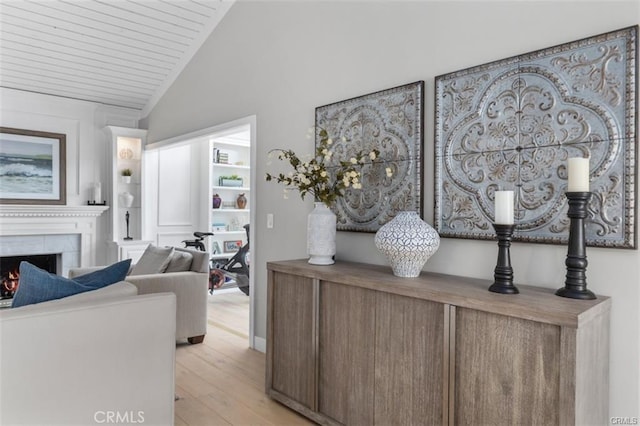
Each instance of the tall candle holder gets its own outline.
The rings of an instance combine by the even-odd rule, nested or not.
[[[494,283],[489,287],[489,291],[497,293],[508,294],[517,294],[520,292],[513,283],[513,270],[511,266],[510,255],[510,249],[511,241],[515,225],[511,224],[493,224],[498,240],[498,255],[497,264],[494,271]]]
[[[591,192],[566,192],[569,206],[568,211],[568,216],[570,219],[570,226],[568,247],[568,251],[565,263],[567,270],[565,282],[565,287],[558,289],[555,294],[562,297],[587,300],[596,299],[595,294],[587,289],[586,270],[588,263],[586,253],[585,228],[584,220],[587,216],[587,206],[591,196]]]

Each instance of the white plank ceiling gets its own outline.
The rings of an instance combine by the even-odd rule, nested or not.
[[[0,86],[14,89],[89,101],[141,110],[142,116],[146,115],[172,83],[233,4],[233,0],[0,0]]]

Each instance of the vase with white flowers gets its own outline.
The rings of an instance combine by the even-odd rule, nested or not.
[[[347,159],[334,160],[333,141],[325,129],[318,129],[319,142],[316,147],[314,155],[307,159],[300,158],[293,150],[277,149],[270,151],[270,156],[276,153],[278,159],[288,161],[293,170],[286,173],[272,174],[266,172],[266,180],[280,183],[285,185],[285,194],[292,190],[297,190],[303,200],[307,194],[313,196],[315,200],[315,208],[308,216],[307,237],[307,247],[310,264],[327,265],[335,263],[333,258],[336,252],[336,216],[331,210],[337,200],[343,196],[348,188],[356,190],[362,189],[362,175],[363,167],[379,161],[379,150],[361,151],[355,153]],[[391,175],[391,168],[386,168],[387,175]]]

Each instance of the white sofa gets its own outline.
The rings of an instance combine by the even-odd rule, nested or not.
[[[175,295],[170,293],[139,296],[135,286],[124,281],[100,289],[57,300],[11,309],[0,309],[0,425],[83,425],[113,423],[168,425],[174,422],[175,368]]]
[[[127,276],[126,281],[136,285],[139,294],[152,294],[162,292],[173,292],[176,296],[176,330],[175,337],[176,341],[188,340],[191,344],[201,343],[205,336],[207,328],[207,314],[209,275],[209,253],[200,251],[180,248],[175,248],[176,251],[189,252],[193,257],[189,271]],[[72,278],[104,267],[90,267],[88,268],[74,268],[69,271],[69,277]]]

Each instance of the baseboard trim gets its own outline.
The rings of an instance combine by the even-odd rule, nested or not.
[[[266,339],[260,337],[254,336],[253,343],[253,349],[263,353],[266,353]]]

